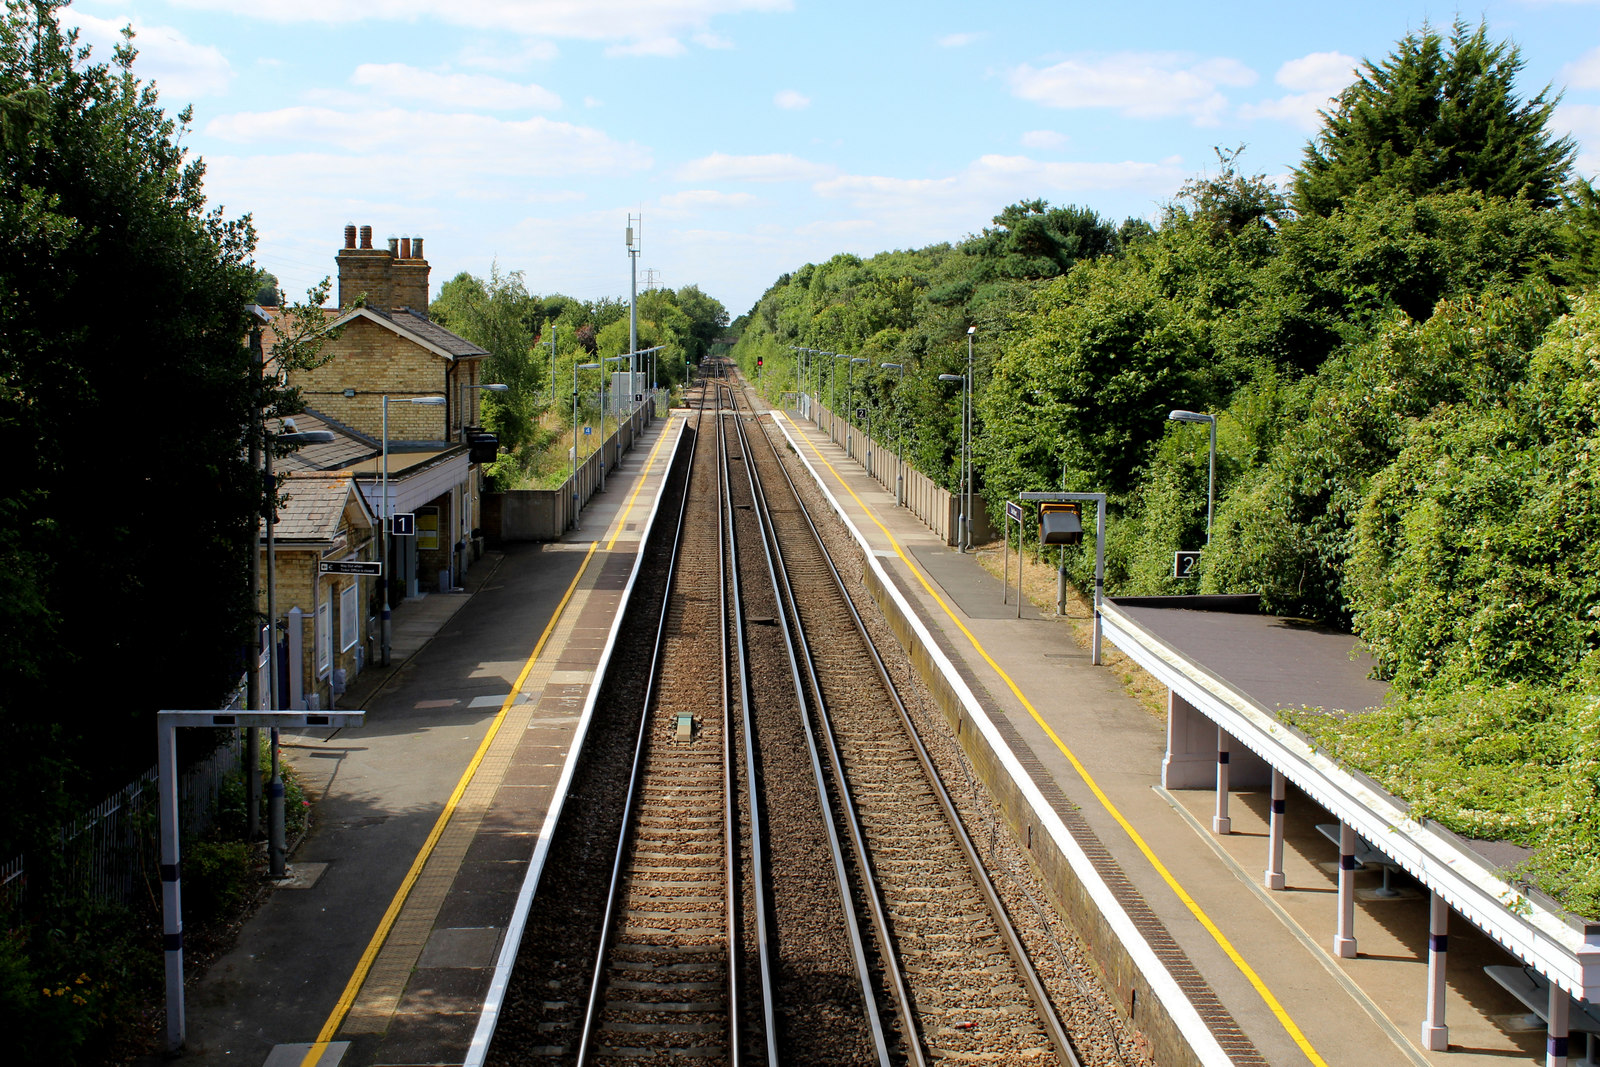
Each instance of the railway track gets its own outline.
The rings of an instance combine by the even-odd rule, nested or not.
[[[552,907],[526,935],[489,1063],[610,1063],[923,1064],[938,1061],[1078,1063],[911,721],[770,439],[723,381],[705,381],[675,534],[655,545],[665,575],[652,622],[629,621],[628,654],[601,691],[608,728],[573,789],[539,899]]]

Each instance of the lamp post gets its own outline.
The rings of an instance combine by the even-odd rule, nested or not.
[[[838,361],[841,355],[836,352],[821,352],[827,359],[827,393],[830,397],[827,401],[827,435],[834,438],[834,418],[838,413]]]
[[[848,357],[847,362],[847,391],[846,404],[847,408],[846,433],[846,452],[848,456],[853,458],[853,446],[851,432],[852,422],[855,412],[851,406],[854,402],[853,397],[853,366],[857,364],[864,364],[869,362],[865,357]]]
[[[963,412],[961,442],[962,472],[963,487],[961,497],[963,502],[958,520],[957,540],[959,549],[964,552],[970,548],[970,517],[967,512],[970,507],[970,469],[967,463],[969,448],[966,414],[968,394],[970,393],[970,379],[965,374],[939,374],[939,381],[958,381],[963,383]]]
[[[574,363],[572,400],[573,404],[573,426],[574,442],[572,456],[573,516],[573,527],[578,528],[582,505],[576,476],[577,472],[578,438],[578,371],[584,369],[598,369],[601,363]]]
[[[550,403],[553,408],[556,391],[556,327],[554,323],[549,323],[550,337],[549,341],[541,341],[537,343],[542,346],[548,346],[550,350],[551,388]]]
[[[1206,544],[1210,541],[1214,506],[1214,489],[1216,442],[1216,416],[1212,414],[1194,412],[1181,409],[1175,409],[1169,412],[1169,421],[1209,423],[1208,488],[1206,532]]]
[[[973,489],[972,437],[974,432],[975,396],[974,339],[977,328],[973,324],[967,331],[968,364],[966,374],[965,435],[966,439],[965,462],[966,497],[964,512],[965,538],[964,551],[970,551],[972,547]]]
[[[903,425],[901,421],[898,403],[898,385],[895,390],[893,402],[896,436],[896,505],[904,506],[903,449]],[[882,362],[879,368],[897,371],[897,379],[903,379],[905,368],[901,363]]]
[[[264,478],[267,492],[265,531],[267,563],[267,615],[269,622],[269,710],[282,710],[278,671],[275,589],[275,534],[277,491],[272,469],[273,454],[279,444],[295,445],[332,442],[335,438],[330,431],[290,431],[275,434],[266,430]],[[269,873],[270,878],[280,879],[286,876],[286,847],[284,802],[285,788],[281,778],[278,729],[274,725],[270,735],[270,779],[267,788]],[[292,428],[293,422],[286,420],[284,425]]]
[[[462,413],[462,431],[464,436],[466,424],[466,392],[472,390],[483,390],[498,393],[506,393],[510,387],[501,383],[480,383],[478,384],[462,384],[460,401]]]
[[[604,451],[605,440],[606,394],[608,384],[607,377],[603,373],[601,383],[601,448],[602,452],[601,469],[601,492],[605,487],[606,466]],[[626,362],[635,358],[632,352],[603,358],[602,364],[617,361]],[[616,412],[619,430],[617,447],[613,454],[613,463],[620,465],[620,432],[621,414],[620,409]],[[612,397],[612,407],[618,407],[614,387],[611,391]]]
[[[631,215],[627,218],[629,223],[626,229],[626,244],[630,261],[631,280],[629,353],[637,351],[637,259],[640,252],[640,244],[636,237],[641,235],[642,227],[642,217],[637,218]],[[636,366],[631,369],[636,372]]]
[[[391,666],[391,625],[389,539],[392,532],[391,525],[392,508],[389,494],[388,460],[387,409],[392,397],[383,393],[381,400],[381,514],[379,554],[383,566],[380,578],[380,666]],[[394,402],[430,406],[440,406],[446,404],[446,398],[438,396],[394,398]]]
[[[470,535],[471,524],[466,521],[467,500],[463,497],[460,519],[461,535],[455,542],[459,547],[459,558],[456,562],[463,588],[465,585],[465,573],[468,568],[467,540]],[[482,390],[497,393],[504,393],[509,391],[510,386],[502,383],[463,384],[460,407],[462,414],[462,436],[465,441],[467,421],[466,416],[466,392],[472,390]],[[474,491],[481,494],[482,472],[479,464],[478,484]],[[482,425],[475,420],[475,425]]]

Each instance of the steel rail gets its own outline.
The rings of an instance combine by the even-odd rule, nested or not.
[[[738,848],[736,806],[736,758],[729,649],[727,544],[724,524],[718,521],[719,616],[721,655],[721,696],[723,731],[724,825],[727,919],[729,943],[728,1004],[730,1027],[730,1064],[739,1067],[742,1055],[740,1019],[739,975],[740,947],[738,914],[740,898],[737,858]]]
[[[870,652],[878,673],[906,730],[926,777],[979,885],[990,911],[1003,935],[1008,952],[1024,978],[1029,995],[1045,1024],[1047,1034],[1066,1067],[1082,1066],[1056,1013],[1041,980],[965,827],[902,700],[819,531],[774,442],[769,437],[768,442],[824,559],[855,624]]]
[[[801,722],[805,735],[841,901],[841,907],[876,1053],[880,1067],[889,1067],[890,1058],[859,922],[851,901],[851,890],[838,830],[829,814],[827,786],[821,756],[806,708],[806,690],[801,675],[795,640],[796,627],[782,609],[784,598],[778,577],[776,534],[767,511],[767,503],[753,462],[752,451],[734,398],[734,424],[745,458],[744,465],[752,494],[752,513],[758,524],[769,577],[779,607],[778,620],[784,640],[791,676],[801,713]]]
[[[672,588],[686,528],[684,521],[694,469],[695,454],[691,450],[665,582],[666,593],[663,597],[640,716],[640,721],[606,903],[576,1061],[577,1067],[584,1067],[591,1055],[605,987],[604,971],[608,962],[615,918],[627,865],[626,857],[639,785],[643,772],[650,722],[650,711],[655,699],[669,613],[672,602]],[[732,969],[733,953],[730,945],[728,966]],[[698,442],[699,427],[697,418],[696,433]]]
[[[752,874],[763,1022],[768,1067],[779,1067],[779,1052],[775,997],[776,985],[773,977],[771,932],[768,927],[769,906],[763,873],[766,869],[765,841],[761,829],[761,808],[757,785],[758,779],[754,751],[750,669],[744,640],[743,599],[739,589],[737,565],[737,540],[734,535],[725,420],[720,406],[724,390],[733,404],[733,390],[719,382],[716,386],[718,400],[717,421],[719,468],[722,506],[719,511],[726,550],[723,560],[733,607],[735,646],[737,657],[748,798]],[[733,415],[736,426],[738,416],[735,408]]]
[[[926,1067],[927,1061],[915,1012],[893,937],[887,908],[871,857],[862,820],[833,728],[832,716],[823,693],[815,658],[806,634],[799,605],[790,580],[787,562],[780,549],[775,553],[782,592],[780,603],[786,601],[794,620],[794,628],[814,702],[814,707],[832,766],[844,821],[855,854],[870,917],[878,933],[884,958],[882,964],[903,1028],[908,1062],[918,1067]],[[791,479],[789,488],[805,513]],[[766,506],[764,486],[761,503]]]

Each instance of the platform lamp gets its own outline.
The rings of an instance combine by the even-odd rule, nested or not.
[[[600,387],[601,417],[601,492],[605,490],[606,468],[604,452],[605,434],[607,375],[603,374]],[[613,455],[613,465],[620,465],[620,428],[622,419],[614,388],[611,391],[613,408],[617,408],[618,438]],[[613,362],[624,362],[632,366],[631,360],[635,360],[636,356],[631,352],[601,359],[602,364]]]
[[[392,397],[383,393],[381,408],[381,514],[379,556],[384,568],[380,578],[380,666],[391,666],[391,639],[392,633],[390,595],[389,539],[392,534],[392,506],[389,495],[387,412]],[[441,406],[446,404],[446,398],[439,396],[393,398],[393,402],[427,406]]]
[[[965,374],[939,374],[939,381],[961,382],[963,386],[963,409],[961,445],[963,490],[961,494],[962,506],[958,522],[957,540],[959,549],[965,553],[970,547],[970,467],[968,463],[969,447],[968,435],[969,429],[966,417],[968,394],[970,390],[970,379]]]
[[[577,528],[582,508],[577,480],[578,430],[578,370],[597,369],[602,365],[596,361],[589,363],[575,363],[573,369],[573,387],[572,396],[573,410],[572,421],[574,440],[572,455],[573,520],[574,528]]]
[[[277,489],[272,467],[274,451],[279,444],[295,445],[332,443],[336,438],[331,431],[296,431],[293,419],[284,419],[284,432],[266,431],[264,477],[268,498],[266,502],[265,533],[267,562],[266,609],[269,625],[269,710],[282,710],[278,669],[275,582],[275,534]],[[281,777],[278,728],[272,727],[270,735],[270,777],[267,789],[269,874],[271,878],[280,879],[286,876],[286,845],[284,804],[285,788]]]
[[[465,393],[470,390],[482,390],[502,394],[509,391],[509,385],[501,383],[463,383],[462,388],[461,410],[462,414],[462,435],[465,440],[467,427]],[[462,585],[465,586],[465,575],[468,568],[466,541],[470,527],[463,520],[462,525],[462,538],[456,543],[461,546],[458,564]],[[476,491],[481,492],[481,462],[480,464],[479,483]],[[460,519],[465,520],[466,503],[463,499],[463,514]]]
[[[1216,418],[1214,414],[1201,413],[1180,409],[1171,410],[1168,417],[1170,421],[1209,423],[1208,484],[1206,541],[1208,545],[1211,535],[1214,506],[1214,490],[1216,443]]]
[[[896,505],[904,506],[903,447],[903,425],[900,417],[897,385],[894,395],[893,406],[896,434]],[[897,372],[897,379],[903,379],[905,368],[903,364],[888,362],[882,362],[880,368],[886,370],[893,370]]]
[[[853,366],[857,364],[866,364],[870,361],[863,357],[848,357],[847,362],[847,386],[846,405],[847,409],[846,428],[846,455],[853,458],[853,451],[851,431],[854,412],[851,406],[854,402],[853,395]]]

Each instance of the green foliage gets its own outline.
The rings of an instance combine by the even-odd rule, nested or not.
[[[1387,675],[1407,691],[1433,685],[1449,688],[1485,681],[1557,685],[1600,647],[1600,466],[1594,457],[1600,442],[1594,404],[1600,397],[1600,305],[1590,298],[1553,326],[1533,354],[1527,375],[1508,388],[1496,380],[1477,401],[1451,405],[1412,430],[1395,460],[1374,478],[1359,520],[1347,582],[1357,625]],[[1507,348],[1526,353],[1530,323],[1513,324]],[[1507,325],[1495,322],[1480,331],[1488,334]]]
[[[202,841],[191,842],[183,851],[183,902],[186,922],[209,923],[233,914],[245,901],[255,881],[249,845],[242,841]]]
[[[1287,715],[1336,759],[1367,774],[1409,802],[1412,816],[1437,820],[1451,830],[1470,837],[1510,841],[1535,851],[1513,874],[1523,876],[1582,916],[1600,917],[1600,821],[1595,818],[1600,767],[1600,702],[1588,694],[1540,688],[1483,685],[1434,690],[1397,698],[1383,709],[1349,718],[1306,712]]]
[[[0,931],[0,1015],[12,1029],[6,1040],[7,1062],[42,1067],[100,1064],[119,1060],[116,1047],[128,1017],[160,987],[159,938],[125,911],[77,902],[59,904],[32,922]]]
[[[1414,196],[1443,192],[1476,191],[1506,199],[1522,199],[1540,208],[1556,203],[1576,149],[1570,136],[1553,140],[1546,127],[1558,99],[1545,90],[1525,102],[1514,91],[1514,82],[1523,65],[1519,49],[1508,43],[1490,44],[1484,25],[1471,32],[1458,20],[1447,39],[1430,27],[1406,36],[1384,62],[1365,62],[1356,82],[1342,92],[1315,140],[1308,147],[1294,183],[1294,206],[1304,214],[1328,215],[1369,183]]]
[[[231,220],[204,205],[201,163],[184,158],[188,112],[171,118],[160,110],[154,88],[134,78],[131,37],[104,64],[86,55],[58,26],[55,4],[13,1],[0,21],[0,99],[8,100],[0,163],[0,430],[9,473],[0,497],[4,648],[0,650],[0,745],[36,754],[0,778],[0,803],[11,815],[0,826],[0,855],[39,846],[65,796],[118,783],[152,758],[151,716],[158,707],[213,706],[238,677],[238,652],[254,609],[245,591],[260,485],[241,446],[263,397],[252,389],[244,307],[257,293],[249,219]],[[84,674],[85,665],[119,681],[117,696],[61,723],[37,711],[60,696],[52,681]],[[173,530],[183,530],[185,597],[171,595]]]

